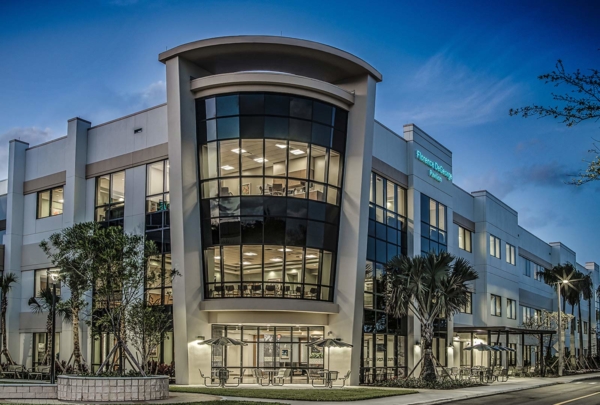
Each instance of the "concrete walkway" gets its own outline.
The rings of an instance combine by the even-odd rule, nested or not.
[[[394,397],[389,397],[359,401],[347,402],[318,402],[319,405],[349,405],[353,404],[360,405],[420,405],[439,404],[443,403],[487,396],[509,392],[513,392],[564,383],[569,383],[582,380],[600,377],[600,373],[592,373],[556,378],[510,378],[506,383],[495,383],[485,386],[452,390],[429,390],[419,389],[417,394],[412,394]],[[279,402],[294,405],[314,405],[318,403],[307,401],[273,400],[265,399],[230,397],[223,397],[223,399],[268,402]],[[302,386],[297,385],[293,386],[287,386],[281,387],[289,389],[302,387],[306,389],[306,385]],[[255,386],[250,386],[247,388],[255,388]]]

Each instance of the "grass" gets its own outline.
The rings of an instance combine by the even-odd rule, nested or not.
[[[169,391],[174,392],[196,393],[219,396],[254,398],[308,401],[354,401],[411,394],[418,392],[413,390],[397,389],[350,388],[346,389],[284,389],[220,388],[186,387],[171,386]],[[248,404],[245,400],[243,404]],[[221,400],[219,404],[224,403]]]

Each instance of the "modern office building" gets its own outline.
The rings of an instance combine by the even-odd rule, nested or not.
[[[9,349],[18,362],[29,366],[39,361],[45,347],[45,314],[33,314],[26,302],[48,283],[51,266],[38,244],[53,233],[80,221],[96,221],[123,226],[126,232],[144,234],[156,243],[161,253],[150,262],[149,272],[175,267],[182,274],[171,283],[147,286],[148,303],[172,307],[174,330],[155,356],[159,362],[175,363],[177,383],[200,383],[199,371],[224,366],[252,381],[251,368],[292,368],[291,382],[307,381],[306,369],[324,367],[344,373],[352,369],[351,383],[369,382],[376,376],[404,375],[420,358],[420,326],[412,316],[397,319],[385,313],[381,285],[385,262],[393,256],[447,251],[467,259],[479,273],[469,305],[449,322],[437,323],[434,351],[439,361],[449,366],[489,361],[462,349],[478,340],[498,342],[518,349],[507,361],[522,364],[539,356],[539,343],[520,326],[525,319],[556,308],[555,292],[541,281],[536,271],[561,263],[577,263],[576,253],[561,243],[546,243],[519,226],[518,213],[487,191],[466,192],[454,183],[452,152],[412,123],[395,133],[374,119],[376,89],[383,76],[368,63],[342,50],[314,42],[281,37],[243,36],[202,40],[177,47],[158,55],[166,67],[167,103],[110,122],[94,124],[78,117],[68,120],[66,136],[38,146],[11,140],[8,182],[0,182],[0,233],[5,248],[4,269],[19,275],[19,285],[11,292],[8,319]],[[98,366],[113,344],[106,335],[95,336],[82,324],[85,360]],[[325,337],[340,338],[354,347],[332,351],[329,358],[320,350],[307,347],[308,342]],[[62,323],[56,332],[60,359],[67,361],[72,350],[71,325]],[[220,350],[199,344],[202,339],[225,335],[243,340],[248,345]],[[587,351],[588,307],[582,304],[582,325],[586,335],[583,350]],[[599,282],[597,264],[576,265]],[[574,351],[582,348],[567,335],[567,345]]]

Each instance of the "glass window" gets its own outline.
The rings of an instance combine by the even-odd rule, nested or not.
[[[218,142],[212,142],[201,146],[201,154],[200,158],[201,170],[201,179],[208,179],[217,177],[219,172],[218,169],[218,155],[217,150]]]
[[[265,161],[264,165],[265,169],[265,175],[272,176],[286,176],[287,170],[287,151],[288,145],[287,141],[265,140]]]
[[[241,145],[241,151],[240,156],[242,164],[242,175],[249,176],[262,176],[264,167],[267,162],[263,149],[263,140],[242,140]]]
[[[461,307],[460,311],[461,313],[472,314],[472,293],[470,292],[467,293],[468,300],[467,304],[462,307]]]
[[[53,288],[53,285],[56,284],[56,292],[57,296],[61,296],[61,283],[59,277],[59,273],[60,269],[56,268],[52,268],[48,269],[39,269],[34,271],[34,297],[41,297],[41,291],[49,288]]]
[[[501,316],[501,297],[493,294],[491,294],[491,315],[493,316],[497,316],[497,317]]]
[[[517,314],[516,311],[516,301],[511,299],[507,299],[507,318],[510,319],[516,319]]]
[[[37,193],[37,218],[43,218],[51,216],[60,215],[63,213],[64,196],[63,186],[52,189],[41,191]]]
[[[499,259],[501,258],[500,245],[500,239],[490,234],[490,240],[489,238],[490,244],[490,255]]]
[[[125,194],[125,170],[107,175],[100,176],[96,178],[96,199],[95,220],[98,222],[108,222],[109,225],[123,226]]]
[[[515,246],[514,246],[510,244],[506,243],[506,261],[514,266],[516,265],[516,263]]]
[[[459,226],[458,225],[459,235],[459,248],[466,251],[471,252],[472,252],[472,235],[471,231],[468,230]]]

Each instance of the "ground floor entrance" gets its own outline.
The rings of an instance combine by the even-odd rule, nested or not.
[[[240,324],[236,325],[225,325],[213,324],[212,329],[212,338],[221,337],[229,337],[244,342],[246,346],[227,346],[223,347],[213,346],[211,352],[211,367],[213,371],[225,368],[229,371],[229,377],[242,376],[242,383],[256,383],[255,370],[260,370],[274,373],[286,368],[286,383],[309,383],[309,370],[321,370],[327,367],[327,354],[323,349],[306,346],[311,342],[324,338],[324,326],[265,326]],[[331,356],[336,355],[332,351]]]

